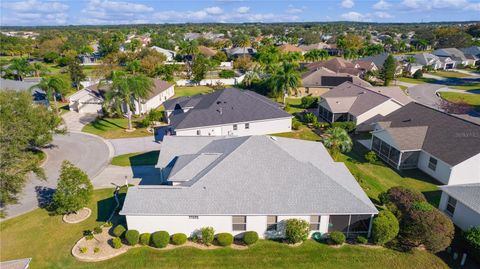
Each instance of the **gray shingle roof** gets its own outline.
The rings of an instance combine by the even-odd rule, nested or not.
[[[480,183],[475,183],[471,184],[451,185],[444,186],[440,186],[440,189],[460,202],[473,210],[478,213],[480,213]]]
[[[274,138],[267,136],[252,136],[248,137],[222,138],[210,138],[210,142],[202,137],[170,137],[163,142],[158,163],[169,163],[168,158],[185,154],[220,153],[219,157],[191,180],[176,186],[137,186],[129,189],[121,214],[126,215],[235,215],[276,214],[280,215],[339,214],[374,214],[378,212],[343,163],[334,163],[322,143],[283,138]],[[196,145],[195,140],[199,141],[200,146]]]
[[[302,85],[305,87],[334,87],[339,85],[347,81],[352,82],[355,84],[365,86],[372,86],[367,82],[361,79],[357,76],[354,76],[350,74],[344,73],[336,73],[324,67],[320,67],[311,70],[303,74],[302,75]]]
[[[186,129],[198,127],[219,125],[235,123],[291,117],[291,115],[279,108],[278,104],[263,96],[251,91],[246,91],[232,88],[230,89],[220,90],[212,93],[191,98],[187,98],[173,99],[165,105],[169,109],[174,108],[177,104],[181,106],[194,106],[187,112],[178,114],[174,113],[170,116],[170,122],[172,127],[176,129]]]
[[[452,166],[462,162],[480,153],[480,126],[474,123],[417,103],[412,102],[382,118],[380,123],[384,122],[388,123],[386,127],[387,131],[391,128],[398,128],[397,136],[400,136],[402,127],[428,127],[422,145],[422,149]],[[407,128],[402,136],[410,136],[411,134]],[[419,148],[411,148],[412,150]]]

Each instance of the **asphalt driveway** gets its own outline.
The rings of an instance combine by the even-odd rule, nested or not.
[[[411,98],[420,103],[423,104],[433,107],[438,107],[438,105],[441,100],[441,98],[436,95],[436,91],[442,88],[445,88],[446,86],[438,84],[434,84],[427,83],[423,84],[419,84],[412,87],[408,88],[408,92]]]
[[[52,193],[57,184],[60,168],[63,160],[68,160],[88,174],[91,180],[97,175],[108,165],[110,156],[110,150],[106,143],[101,139],[94,136],[78,133],[70,133],[66,135],[59,135],[55,136],[52,143],[52,147],[45,149],[47,155],[47,159],[43,166],[47,179],[46,181],[40,180],[34,175],[31,175],[19,199],[19,204],[7,206],[8,218],[10,218],[25,213],[36,208],[43,203]]]

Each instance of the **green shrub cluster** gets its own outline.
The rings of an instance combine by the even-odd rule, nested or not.
[[[472,257],[474,257],[480,264],[480,225],[479,225],[468,230],[463,233],[463,237],[468,247],[468,251]]]
[[[286,221],[286,237],[289,242],[293,244],[305,241],[308,237],[309,233],[309,223],[306,221],[302,219],[289,219],[287,220]]]
[[[112,242],[113,248],[117,249],[121,248],[123,244],[122,243],[121,239],[118,237],[116,237],[112,239]]]
[[[303,117],[304,122],[308,124],[316,124],[318,121],[317,117],[312,113],[306,113]]]
[[[151,237],[150,233],[142,233],[139,238],[139,241],[141,245],[149,245],[150,243],[150,237]]]
[[[370,151],[366,153],[364,157],[365,157],[365,158],[369,163],[374,164],[378,162],[378,158],[375,152],[374,151]]]
[[[313,108],[317,107],[318,102],[318,98],[316,97],[310,96],[306,96],[301,98],[301,104],[302,108],[308,109],[309,108]]]
[[[100,248],[99,247],[95,247],[94,249],[94,253],[99,253],[100,252]]]
[[[118,237],[122,237],[126,231],[126,228],[122,225],[118,224],[120,225],[118,225],[114,228],[112,232],[114,236]]]
[[[234,240],[234,236],[229,233],[219,233],[218,235],[217,233],[217,238],[216,238],[218,245],[223,246],[228,246],[232,244]]]
[[[170,236],[168,232],[164,231],[158,231],[151,234],[151,238],[152,246],[158,248],[163,248],[167,246],[170,240]]]
[[[79,251],[80,249],[80,253],[84,254],[85,253],[89,250],[88,249],[87,247],[80,247]]]
[[[340,245],[344,243],[345,243],[346,239],[346,235],[339,231],[334,231],[329,234],[329,238],[328,242],[331,244],[336,245]]]
[[[301,122],[295,117],[293,118],[292,119],[292,129],[295,130],[299,130],[301,125]]]
[[[368,243],[368,239],[366,237],[362,236],[357,236],[356,241],[357,243],[362,244],[366,244]]]
[[[202,241],[204,244],[208,246],[211,245],[214,239],[214,237],[215,233],[214,228],[210,227],[205,227],[201,229]]]
[[[356,126],[355,122],[351,121],[346,121],[344,122],[335,122],[331,124],[333,128],[337,127],[341,128],[347,131],[348,132],[352,132],[356,127]]]
[[[382,210],[374,219],[372,225],[372,232],[373,242],[380,245],[384,245],[385,243],[389,242],[395,238],[398,234],[399,230],[399,223],[397,219],[393,213],[387,210]]]
[[[125,233],[125,238],[127,242],[130,246],[133,246],[139,243],[139,232],[136,230],[127,230]]]
[[[243,242],[247,245],[251,245],[257,242],[259,238],[258,233],[255,231],[248,231],[244,233],[243,238]]]
[[[219,72],[219,77],[222,78],[231,78],[235,77],[235,72],[232,70],[223,70]]]
[[[187,241],[187,235],[182,233],[176,233],[171,236],[171,243],[175,245],[182,245],[186,243]]]
[[[96,227],[95,227],[93,231],[94,231],[95,234],[101,234],[103,230],[102,227],[98,226]]]
[[[423,73],[421,69],[417,70],[413,75],[413,78],[416,79],[421,79],[423,77]]]

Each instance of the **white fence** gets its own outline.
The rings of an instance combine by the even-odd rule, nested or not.
[[[246,75],[241,75],[243,76],[233,78],[225,79],[206,79],[202,80],[198,83],[192,80],[180,80],[176,81],[176,85],[179,86],[189,86],[200,85],[205,86],[221,84],[226,85],[234,85],[238,84],[242,82],[245,76]]]

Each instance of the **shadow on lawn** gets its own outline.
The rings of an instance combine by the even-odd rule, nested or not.
[[[101,222],[106,222],[110,216],[113,210],[115,210],[116,202],[112,191],[112,196],[108,198],[101,200],[97,201],[97,206],[98,210],[97,217],[96,221]],[[116,211],[112,221],[113,224],[125,223],[125,217],[123,216],[118,215],[118,214],[122,207],[126,196],[126,192],[120,192],[118,196],[120,203],[120,205]]]
[[[159,151],[151,151],[144,153],[140,154],[129,157],[130,162],[131,166],[153,165],[157,164],[159,155]]]

